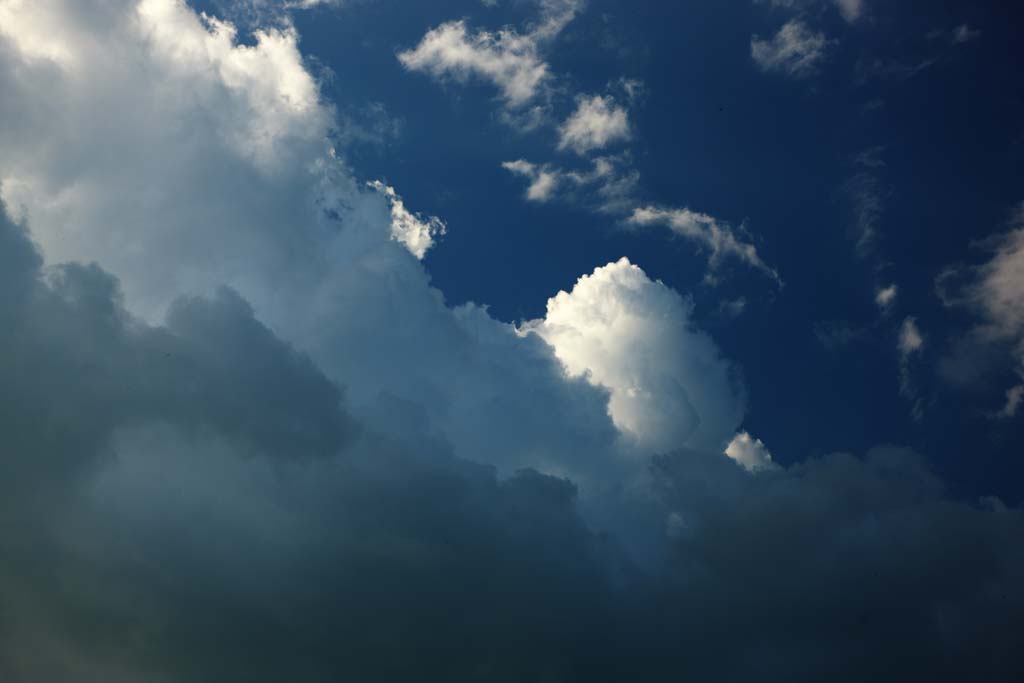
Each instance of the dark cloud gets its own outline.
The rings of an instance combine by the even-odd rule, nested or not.
[[[492,467],[455,458],[443,441],[412,444],[359,426],[345,413],[340,389],[259,322],[237,293],[176,301],[163,327],[144,325],[122,310],[116,281],[95,266],[68,265],[46,270],[20,227],[0,221],[1,317],[10,333],[0,337],[0,488],[0,677],[5,681],[163,681],[706,680],[1015,680],[1023,673],[1019,656],[1024,625],[1024,517],[993,499],[976,505],[950,500],[918,456],[892,447],[871,452],[864,460],[840,454],[753,476],[724,456],[685,452],[656,458],[649,474],[656,494],[630,523],[663,523],[661,554],[639,566],[623,550],[628,523],[608,534],[580,516],[573,482],[527,470],[500,480]],[[395,406],[394,419],[408,419],[416,410]]]

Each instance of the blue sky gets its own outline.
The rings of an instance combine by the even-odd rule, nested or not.
[[[0,0],[0,530],[0,681],[41,681],[620,681],[1021,680],[1024,625],[1024,469],[1020,457],[1024,400],[1024,93],[1013,3],[751,0],[634,3],[618,0]]]
[[[716,286],[705,285],[706,260],[695,245],[661,230],[636,230],[616,216],[592,211],[578,198],[539,204],[523,201],[522,186],[499,166],[502,161],[521,158],[580,167],[586,162],[556,148],[558,134],[552,125],[528,132],[502,121],[496,88],[483,78],[437,80],[403,68],[395,53],[415,47],[427,29],[461,18],[477,31],[526,26],[538,16],[531,3],[433,3],[417,7],[376,1],[295,14],[304,50],[333,72],[324,90],[336,102],[378,103],[397,125],[382,144],[355,144],[351,158],[358,173],[388,179],[417,210],[444,218],[449,231],[425,260],[433,281],[451,302],[485,302],[499,320],[518,321],[542,315],[547,298],[596,265],[625,256],[673,288],[693,296],[699,322],[742,367],[751,397],[746,428],[764,437],[782,463],[836,450],[861,450],[879,442],[910,444],[927,452],[965,496],[994,491],[1019,501],[1020,466],[1012,455],[1019,423],[986,419],[1015,380],[1012,360],[989,372],[986,391],[949,385],[939,377],[938,365],[970,322],[970,315],[941,305],[934,280],[947,266],[984,260],[972,243],[1002,230],[1020,199],[1023,103],[1015,83],[1013,8],[996,4],[865,6],[851,22],[831,3],[807,3],[803,10],[766,3],[662,3],[640,7],[614,2],[591,2],[543,53],[559,89],[551,116],[568,116],[576,93],[608,93],[622,77],[642,82],[642,94],[628,107],[632,138],[614,151],[627,150],[640,179],[637,194],[647,203],[689,207],[746,228],[759,251],[786,283],[780,291],[755,272],[729,263]],[[769,37],[794,18],[828,41],[811,73],[765,72],[751,57],[751,36]],[[911,401],[900,395],[897,327],[909,315],[917,318],[929,341],[925,355],[911,370],[926,409],[914,420]],[[871,245],[859,248],[861,191],[874,202]],[[899,294],[891,310],[880,312],[875,293],[894,284]],[[826,330],[852,339],[840,345],[821,343]],[[740,300],[746,303],[740,315],[723,314],[722,306]]]

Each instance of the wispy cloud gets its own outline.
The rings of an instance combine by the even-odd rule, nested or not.
[[[693,211],[687,208],[662,208],[650,206],[636,208],[628,220],[635,225],[661,224],[666,226],[678,235],[694,241],[710,251],[709,264],[713,270],[720,265],[725,258],[734,258],[763,272],[781,284],[778,273],[764,263],[754,246],[738,238],[732,227],[707,214]]]
[[[764,71],[781,73],[796,78],[806,77],[813,74],[825,57],[829,42],[823,33],[812,30],[804,23],[796,18],[785,23],[771,39],[762,39],[756,35],[751,38],[750,47],[751,56],[756,64]]]
[[[558,149],[571,149],[581,155],[593,150],[601,149],[612,143],[630,139],[631,132],[627,112],[623,107],[616,105],[613,98],[597,95],[578,97],[576,109],[559,129],[559,138]]]
[[[549,67],[542,55],[542,49],[546,43],[558,35],[583,7],[583,0],[541,0],[541,21],[523,34],[509,27],[492,33],[485,30],[472,31],[465,20],[447,22],[428,31],[415,48],[398,53],[398,60],[409,70],[426,72],[439,79],[450,78],[463,81],[474,78],[490,82],[498,88],[507,106],[518,109],[538,96],[551,78]]]

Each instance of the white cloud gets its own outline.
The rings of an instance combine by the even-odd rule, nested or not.
[[[527,178],[529,182],[526,194],[527,199],[538,202],[544,202],[551,199],[563,175],[560,171],[552,170],[548,167],[541,167],[522,159],[502,163],[503,168],[517,175]]]
[[[855,22],[861,18],[865,10],[866,4],[864,0],[830,0],[831,4],[839,11],[841,15],[846,21],[851,23]],[[811,5],[818,4],[821,0],[754,0],[757,2],[768,2],[774,6],[787,8],[797,10],[802,10]]]
[[[442,235],[446,232],[446,225],[441,219],[435,216],[424,218],[418,214],[413,214],[407,210],[401,198],[392,187],[385,184],[378,180],[367,184],[388,198],[391,210],[391,238],[400,242],[418,259],[422,260],[427,252],[433,245],[435,236]]]
[[[924,345],[924,340],[917,325],[915,317],[907,317],[901,324],[899,333],[898,346],[901,355],[905,357],[909,356],[921,350]]]
[[[562,291],[548,301],[546,317],[526,324],[523,329],[548,341],[570,375],[581,377],[610,391],[609,413],[616,426],[635,437],[641,446],[641,454],[651,451],[667,451],[684,445],[721,453],[742,419],[744,399],[730,366],[707,335],[694,329],[690,320],[692,305],[660,282],[650,280],[642,270],[624,258],[580,278],[570,293]]]
[[[982,244],[991,251],[991,258],[980,266],[968,269],[949,268],[938,278],[939,295],[947,305],[958,304],[969,307],[981,318],[981,322],[973,328],[968,336],[971,344],[981,348],[999,347],[1009,350],[1018,376],[1024,379],[1024,202],[1013,211],[1008,231],[993,237]],[[1022,398],[1020,389],[1016,385],[1008,391],[1004,408],[995,414],[1002,417],[1013,417]],[[947,291],[946,280],[954,279],[958,276],[966,277],[966,282],[961,291],[954,294]]]
[[[775,280],[779,282],[778,274],[764,263],[754,246],[738,239],[730,227],[709,215],[692,211],[688,208],[676,209],[667,209],[652,207],[642,207],[634,209],[629,221],[639,225],[664,224],[676,233],[693,241],[710,250],[709,263],[712,269],[717,268],[725,257],[735,258],[767,274]]]
[[[814,31],[801,21],[794,19],[785,23],[771,40],[761,39],[756,35],[751,38],[750,47],[751,55],[756,64],[764,71],[784,73],[793,77],[804,77],[812,74],[825,57],[828,41],[822,33]]]
[[[522,159],[503,163],[503,168],[528,180],[526,198],[531,201],[544,202],[556,199],[574,199],[603,212],[618,212],[629,209],[632,205],[632,198],[639,176],[637,172],[628,168],[627,160],[620,156],[604,156],[593,159],[591,169],[586,171],[568,170],[547,164],[539,165]]]
[[[899,375],[900,393],[912,403],[911,414],[915,420],[920,420],[923,416],[924,407],[914,383],[911,371],[911,359],[921,352],[925,344],[925,340],[919,329],[915,317],[906,317],[899,327],[897,346],[900,358],[899,369]]]
[[[770,452],[761,440],[751,437],[746,431],[740,431],[729,443],[725,450],[725,454],[751,472],[780,469],[774,461]]]
[[[875,298],[876,303],[881,309],[886,310],[894,303],[898,293],[898,286],[892,283],[891,285],[876,289]]]
[[[627,112],[624,108],[616,105],[613,98],[596,95],[591,97],[580,96],[577,100],[577,108],[559,129],[560,137],[558,146],[560,150],[569,148],[581,155],[595,149],[601,149],[614,142],[628,140],[631,135]]]
[[[864,0],[834,0],[834,4],[836,5],[844,19],[849,22],[855,22],[862,16],[865,6]]]
[[[508,106],[515,108],[521,107],[537,96],[550,78],[549,68],[539,52],[545,41],[552,39],[571,21],[582,7],[582,0],[541,0],[541,22],[526,33],[520,33],[512,29],[503,29],[496,32],[481,31],[471,32],[464,20],[447,22],[427,32],[416,47],[399,53],[398,58],[404,67],[410,70],[426,72],[439,79],[448,77],[463,81],[473,77],[488,81],[498,87]]]

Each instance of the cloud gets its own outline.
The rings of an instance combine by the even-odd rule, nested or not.
[[[751,56],[757,65],[766,72],[778,72],[797,78],[801,78],[811,75],[825,58],[828,45],[828,41],[822,33],[814,31],[801,21],[794,18],[782,26],[773,38],[769,40],[760,39],[756,34],[751,39],[750,46]]]
[[[590,151],[603,148],[615,142],[628,140],[631,134],[626,109],[616,105],[613,98],[597,95],[590,97],[581,96],[577,98],[577,108],[559,129],[560,136],[558,146],[560,150],[568,148],[582,155]]]
[[[523,331],[539,336],[550,345],[570,376],[582,377],[610,392],[608,411],[615,425],[640,443],[639,453],[664,452],[683,446],[720,453],[737,430],[744,411],[744,394],[733,369],[707,335],[694,329],[690,321],[692,305],[662,283],[651,281],[641,269],[623,258],[580,278],[570,292],[562,291],[548,301],[545,318],[525,323]]]
[[[413,214],[406,209],[401,198],[392,187],[385,184],[380,180],[369,182],[368,186],[381,193],[387,198],[391,208],[391,237],[404,245],[418,259],[422,260],[429,249],[433,246],[435,236],[442,235],[446,232],[446,225],[440,218],[433,216],[424,219],[418,214]]]
[[[954,44],[963,44],[979,38],[981,34],[981,30],[972,29],[966,24],[962,24],[954,28],[952,32],[951,42]]]
[[[717,268],[726,257],[735,258],[765,273],[778,283],[779,279],[777,272],[766,265],[758,254],[755,247],[738,239],[730,227],[707,214],[692,211],[688,208],[676,209],[667,209],[648,206],[636,208],[628,220],[638,225],[663,224],[679,235],[691,240],[710,250],[709,263],[712,269]]]
[[[925,345],[925,340],[918,327],[915,317],[906,317],[901,324],[898,333],[897,347],[899,352],[899,375],[900,393],[912,403],[912,417],[916,420],[922,419],[924,407],[914,383],[911,370],[911,363],[913,358],[920,354]]]
[[[876,289],[875,296],[876,303],[883,311],[889,309],[895,301],[898,293],[898,287],[894,284],[893,284]]]
[[[936,280],[939,297],[948,305],[965,307],[973,311],[980,321],[964,336],[961,353],[969,356],[982,355],[993,350],[1012,359],[1015,374],[1024,378],[1024,203],[1013,210],[1007,232],[993,236],[979,245],[991,254],[989,260],[979,266],[968,268],[947,268]],[[1002,417],[1012,417],[1016,414],[1021,394],[1018,383],[1007,390],[1005,406],[994,414]],[[950,362],[968,362],[966,358]]]
[[[545,202],[552,198],[559,183],[564,176],[563,172],[556,170],[552,170],[548,167],[541,167],[522,159],[502,163],[502,167],[515,174],[527,178],[529,182],[526,194],[528,200],[540,202]]]
[[[600,211],[617,213],[630,210],[634,203],[634,196],[639,177],[638,172],[629,168],[628,158],[620,155],[596,157],[592,160],[590,169],[585,171],[569,170],[548,164],[540,165],[521,159],[501,164],[505,169],[528,180],[526,198],[531,201],[545,202],[557,199],[576,201]]]
[[[834,0],[834,3],[839,10],[844,19],[849,22],[856,22],[862,15],[865,8],[865,4],[864,0]]]
[[[729,443],[723,453],[751,472],[775,469],[778,467],[773,461],[771,454],[760,439],[753,438],[746,432],[739,432]]]
[[[464,20],[447,22],[427,32],[416,47],[399,53],[398,59],[406,69],[426,72],[438,79],[451,78],[461,81],[477,78],[490,82],[499,89],[506,104],[513,108],[521,107],[538,96],[550,79],[549,67],[540,54],[544,43],[557,36],[582,8],[583,0],[541,0],[541,21],[524,34],[511,29],[503,29],[493,33],[486,31],[471,32]]]
[[[858,21],[863,15],[866,8],[866,4],[864,0],[830,0],[831,4],[838,10],[841,15],[847,22],[852,23]],[[768,2],[774,6],[801,10],[806,7],[818,4],[821,0],[754,0],[757,2]]]
[[[902,356],[907,357],[915,353],[919,352],[924,345],[924,340],[913,317],[907,317],[903,322],[900,327],[898,343],[898,347]]]

